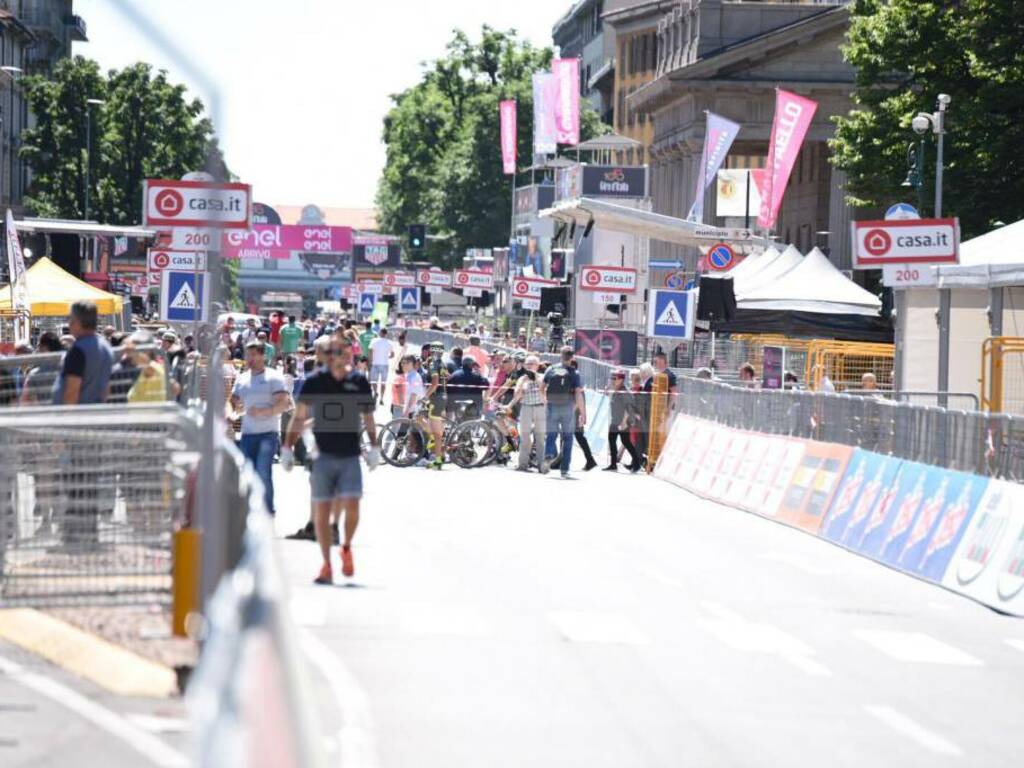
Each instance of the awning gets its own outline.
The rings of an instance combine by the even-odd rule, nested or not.
[[[97,305],[99,315],[114,315],[122,313],[123,299],[118,295],[106,292],[80,280],[62,269],[46,257],[38,259],[25,273],[32,316],[67,316],[74,301],[85,300],[93,301]],[[0,310],[11,310],[11,303],[9,285],[0,286]]]
[[[88,237],[101,236],[119,237],[123,236],[144,239],[155,239],[158,233],[155,229],[136,226],[105,225],[89,221],[36,218],[27,218],[15,222],[19,232],[29,232],[61,234],[75,234]]]
[[[592,198],[577,198],[556,203],[552,208],[541,210],[538,216],[585,227],[592,222],[597,228],[634,234],[674,244],[706,247],[716,242],[726,242],[743,251],[767,247],[768,243],[764,238],[756,236],[752,230],[742,229],[724,229]]]
[[[963,287],[981,289],[992,287],[1024,286],[1024,219],[1001,227],[962,243],[960,247],[960,264],[935,267],[939,288]]]

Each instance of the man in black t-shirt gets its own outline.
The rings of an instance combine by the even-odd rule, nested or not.
[[[310,478],[316,536],[323,556],[323,563],[315,584],[333,584],[333,573],[330,561],[330,511],[337,499],[345,513],[344,537],[341,548],[342,574],[347,577],[355,575],[351,546],[359,520],[362,485],[360,432],[364,425],[373,446],[377,442],[376,428],[373,418],[374,400],[369,381],[353,368],[351,344],[336,337],[325,352],[329,365],[304,381],[280,457],[286,472],[294,466],[292,448],[300,438],[306,421],[313,418],[313,432],[319,453],[314,461]],[[379,454],[375,446],[366,455],[367,466],[372,470],[379,463]]]

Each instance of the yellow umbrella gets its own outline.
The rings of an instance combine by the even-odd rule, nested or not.
[[[49,259],[44,257],[37,260],[26,272],[27,286],[32,316],[68,316],[72,302],[88,300],[95,302],[99,315],[116,315],[122,313],[123,301],[120,296],[104,291],[77,278],[62,269]],[[11,295],[9,285],[0,286],[0,311],[11,311]]]

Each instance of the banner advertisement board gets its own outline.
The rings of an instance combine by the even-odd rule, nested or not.
[[[758,218],[758,226],[770,229],[775,225],[787,185],[805,137],[818,106],[817,102],[777,88],[775,113],[771,133],[769,150],[767,187]]]
[[[356,267],[374,269],[395,268],[399,267],[401,260],[401,244],[394,240],[382,237],[354,237],[352,248],[353,259]]]
[[[147,179],[144,183],[143,198],[143,225],[149,227],[173,227],[178,226],[228,228],[248,230],[251,223],[251,189],[249,185],[237,183],[214,183],[193,181]]]
[[[416,272],[416,280],[418,285],[425,286],[429,286],[441,288],[452,287],[453,283],[453,276],[451,272],[423,269]]]
[[[854,268],[861,269],[879,268],[885,265],[934,264],[954,264],[959,262],[959,224],[956,218],[938,219],[863,221],[851,222]]]
[[[579,355],[618,365],[624,365],[633,366],[637,364],[638,339],[638,333],[634,331],[628,331],[605,329],[597,329],[591,330],[576,328],[574,340],[575,352]]]
[[[558,143],[576,146],[580,143],[580,87],[580,60],[576,58],[560,58],[552,61],[552,72],[557,84],[557,96],[555,102],[555,121],[556,139]]]
[[[493,274],[477,270],[455,270],[454,275],[454,288],[464,288],[493,291],[494,285],[494,281]]]
[[[499,108],[500,120],[500,139],[503,167],[503,173],[507,175],[515,174],[517,158],[517,104],[516,100],[505,100],[500,102]]]
[[[637,270],[630,268],[586,265],[580,269],[580,289],[584,291],[591,291],[625,293],[635,293],[637,288]]]
[[[351,228],[316,225],[256,225],[251,230],[226,232],[223,237],[222,252],[224,258],[289,259],[294,252],[315,253],[351,253],[353,246],[353,233]]]

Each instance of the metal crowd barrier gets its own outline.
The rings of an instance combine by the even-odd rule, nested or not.
[[[171,598],[172,533],[182,523],[187,474],[197,465],[198,423],[173,403],[133,406],[27,407],[0,412],[0,605],[41,607],[62,605],[167,604]]]

